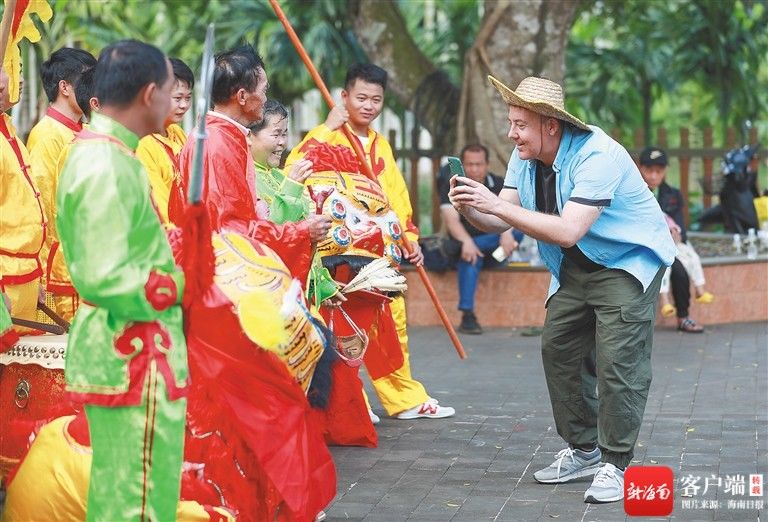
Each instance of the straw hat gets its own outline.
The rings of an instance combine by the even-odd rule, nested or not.
[[[488,76],[490,83],[499,91],[507,105],[519,106],[545,116],[552,117],[571,123],[577,127],[588,131],[592,131],[586,124],[566,111],[564,105],[564,94],[561,86],[553,81],[536,77],[528,77],[522,80],[515,91],[514,91],[492,76]]]

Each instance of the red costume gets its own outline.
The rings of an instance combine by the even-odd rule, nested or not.
[[[244,331],[238,317],[242,303],[236,304],[213,283],[187,309],[187,342],[190,347],[189,360],[192,382],[186,455],[188,459],[206,463],[205,475],[218,485],[227,506],[236,509],[241,520],[310,520],[333,499],[336,491],[335,469],[319,428],[314,422],[307,396],[280,358],[256,345]],[[202,200],[213,231],[234,231],[249,239],[257,251],[263,245],[273,250],[283,261],[293,277],[304,283],[310,268],[312,249],[307,223],[303,222],[278,225],[261,218],[257,211],[260,201],[255,192],[255,172],[244,128],[217,112],[206,115],[207,137],[203,159]],[[179,156],[186,194],[194,154],[195,140],[189,140]],[[170,219],[177,223],[181,221],[170,206]]]
[[[313,173],[305,182],[313,194],[326,193],[330,194],[322,203],[323,212],[332,218],[333,224],[329,236],[318,244],[317,250],[335,280],[346,284],[365,266],[379,258],[388,258],[393,265],[400,261],[399,241],[401,234],[397,219],[380,188],[360,173],[357,159],[349,148],[316,142],[305,157],[313,162]],[[370,378],[375,380],[392,374],[402,367],[404,361],[390,307],[390,299],[379,292],[362,291],[347,294],[347,301],[338,308],[322,308],[323,316],[336,335],[340,352],[359,353],[365,349],[363,360]],[[356,364],[340,360],[334,360],[330,404],[324,413],[326,441],[330,444],[376,447],[378,440],[375,429],[370,419],[361,381],[358,375],[359,357]]]
[[[289,223],[278,225],[260,217],[257,213],[258,197],[255,192],[255,170],[244,130],[227,118],[215,113],[209,113],[206,117],[206,129],[208,133],[203,162],[203,180],[202,199],[208,212],[211,228],[216,231],[223,230],[232,230],[266,245],[277,253],[296,277],[305,282],[311,261],[311,245],[308,227],[305,222]],[[189,139],[180,154],[180,164],[183,175],[183,193],[187,193],[195,144],[195,140]],[[180,217],[171,210],[170,220],[180,223]]]

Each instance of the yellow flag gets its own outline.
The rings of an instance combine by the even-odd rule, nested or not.
[[[17,0],[13,15],[12,25],[3,60],[3,67],[9,77],[9,95],[11,103],[15,103],[19,100],[21,71],[21,58],[19,44],[23,37],[34,43],[40,40],[41,35],[31,18],[31,13],[36,13],[43,22],[49,21],[53,15],[52,10],[46,0]]]

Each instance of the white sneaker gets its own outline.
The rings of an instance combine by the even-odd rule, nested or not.
[[[410,409],[404,411],[396,415],[396,419],[407,420],[421,418],[428,418],[437,419],[450,417],[455,415],[455,409],[451,407],[440,406],[437,400],[430,398],[429,400]]]
[[[554,461],[547,467],[537,471],[534,474],[534,478],[538,483],[550,484],[565,483],[578,478],[593,475],[597,472],[600,466],[601,456],[601,452],[597,447],[590,452],[586,452],[581,450],[568,447],[557,453]]]
[[[595,476],[589,489],[585,492],[584,501],[588,503],[605,503],[618,501],[624,499],[624,472],[613,465],[609,463],[604,463]]]
[[[372,409],[368,409],[369,418],[374,425],[380,424],[379,423],[381,419],[378,415],[374,413]]]

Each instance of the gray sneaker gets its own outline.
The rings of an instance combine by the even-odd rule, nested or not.
[[[534,477],[537,482],[547,484],[568,482],[577,478],[594,475],[600,466],[601,454],[599,447],[590,452],[586,452],[581,450],[568,447],[558,453],[555,458],[555,461],[547,467],[534,473]]]
[[[618,501],[624,499],[624,472],[613,465],[609,463],[604,463],[600,468],[595,476],[591,485],[585,493],[584,498],[585,502],[590,503],[606,503]]]

